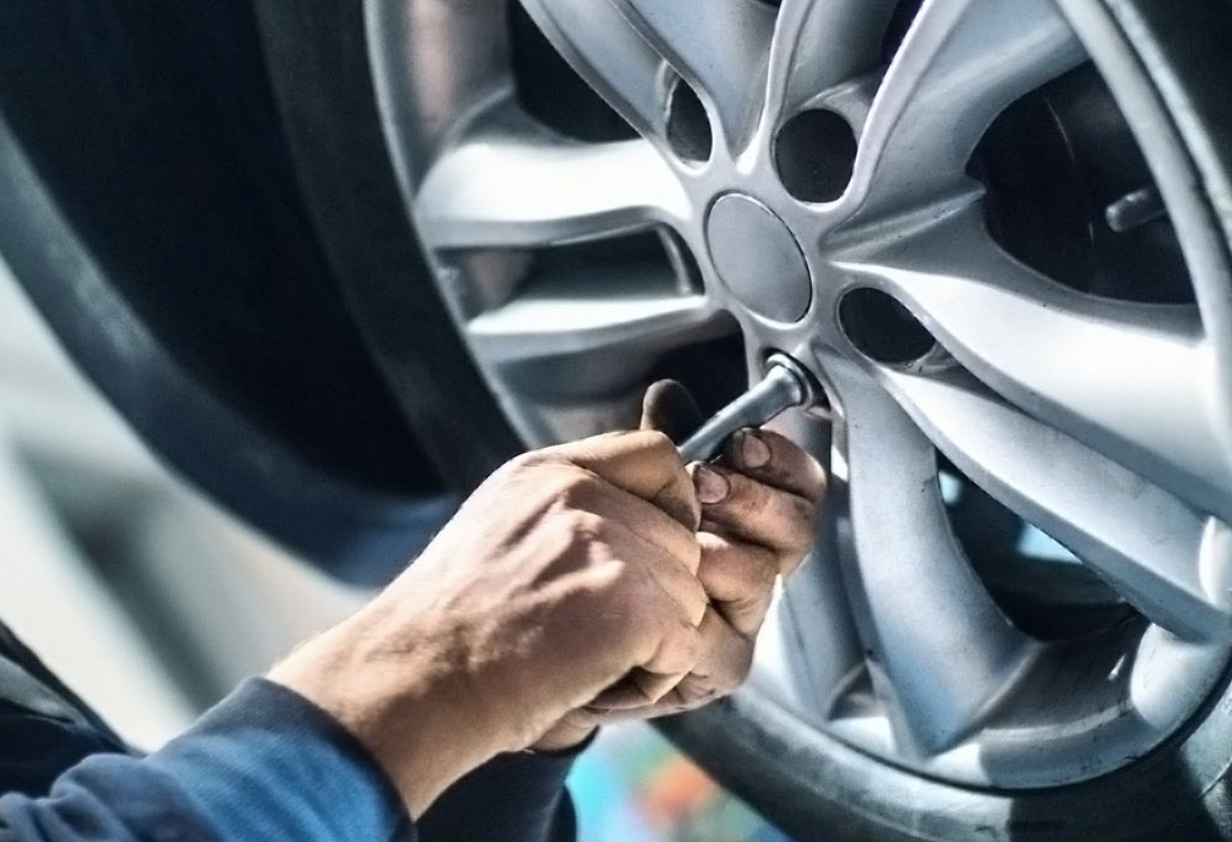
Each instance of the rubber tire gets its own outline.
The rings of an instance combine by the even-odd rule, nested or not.
[[[249,0],[79,3],[74,0],[18,0],[0,8],[0,252],[77,363],[162,458],[245,519],[335,575],[357,583],[379,584],[401,569],[446,513],[446,504],[422,505],[441,496],[442,484],[366,351],[315,235],[286,152]]]
[[[319,233],[352,311],[356,314],[373,355],[429,455],[450,486],[466,493],[500,464],[524,449],[480,376],[436,288],[405,207],[385,141],[369,68],[362,0],[328,0],[303,4],[254,0],[273,88],[279,103],[289,147]]]

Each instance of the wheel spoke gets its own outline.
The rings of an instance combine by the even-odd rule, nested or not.
[[[512,108],[502,106],[478,121],[460,142],[445,151],[430,171],[416,197],[415,212],[424,241],[435,248],[536,247],[611,236],[682,219],[690,212],[681,185],[653,147],[644,140],[599,144],[582,144],[547,131]]]
[[[1225,637],[1232,617],[1226,597],[1206,591],[1198,571],[1207,520],[1167,492],[1077,442],[1006,404],[961,370],[930,377],[886,369],[884,379],[912,417],[954,464],[994,498],[1068,547],[1152,622],[1188,640],[1210,640]]]
[[[767,5],[755,2],[712,2],[700,8],[694,3],[653,0],[614,0],[645,39],[657,49],[686,81],[711,100],[730,148],[738,149],[751,130],[756,108],[760,105],[756,93],[759,88],[758,80],[763,77],[775,22],[774,11]]]
[[[1180,498],[1226,520],[1232,518],[1232,481],[1226,436],[1215,421],[1217,382],[1210,348],[1201,337],[1201,326],[1195,309],[1099,300],[1060,286],[1011,259],[969,221],[949,223],[888,259],[888,264],[873,271],[967,369],[1012,402],[1121,464],[1130,465]],[[954,270],[955,255],[962,255],[962,270]],[[935,261],[947,261],[943,270]]]
[[[826,368],[842,401],[844,415],[860,421],[845,426],[846,483],[839,482],[839,506],[845,490],[850,534],[844,537],[843,560],[857,626],[866,648],[878,693],[889,702],[897,738],[905,750],[929,757],[951,747],[976,728],[986,712],[1033,655],[1036,646],[1007,622],[972,570],[950,532],[938,487],[935,449],[911,419],[886,395],[839,362]]]
[[[873,104],[862,136],[848,197],[852,209],[865,218],[910,206],[944,193],[961,180],[968,160],[983,133],[1000,111],[1022,95],[1081,63],[1086,54],[1052,0],[928,0],[923,6],[888,71]]]
[[[671,294],[674,277],[666,267],[658,273],[640,265],[608,270],[598,278],[583,271],[560,271],[534,281],[512,300],[469,321],[467,330],[478,353],[499,365],[588,354],[604,355],[609,374],[626,362],[640,361],[666,348],[678,347],[722,332],[703,296]]]
[[[524,7],[549,40],[582,77],[644,137],[657,141],[663,139],[666,113],[662,58],[636,30],[611,0],[521,0]]]
[[[847,266],[858,274],[876,277],[930,329],[944,347],[970,371],[1013,403],[1118,462],[1129,465],[1189,503],[1226,520],[1232,518],[1232,482],[1226,436],[1214,419],[1219,392],[1213,355],[1203,339],[1196,309],[1102,300],[1073,291],[1047,279],[1004,254],[972,220],[958,218],[879,258],[881,265]]]
[[[896,5],[896,0],[783,0],[779,12],[771,54],[764,119],[773,129],[817,93],[876,68],[881,56],[881,43],[887,24]]]

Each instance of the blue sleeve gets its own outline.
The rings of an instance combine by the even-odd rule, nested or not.
[[[572,802],[564,786],[575,759],[586,746],[582,745],[573,751],[548,754],[521,753],[500,755],[458,781],[427,810],[417,823],[420,842],[575,842],[576,820]]]
[[[563,785],[578,751],[553,755],[524,753],[499,756],[454,784],[422,818],[418,836],[387,778],[356,739],[330,716],[290,690],[261,679],[250,680],[164,749],[142,759],[122,754],[95,754],[60,775],[45,798],[11,794],[0,796],[0,842],[234,842],[258,839],[303,842],[496,842],[572,842],[575,836],[574,813]]]
[[[0,797],[0,842],[121,842],[291,840],[298,842],[383,842],[415,839],[414,831],[391,784],[355,738],[321,710],[288,689],[257,678],[246,683],[181,737],[144,759],[116,754],[91,756],[60,776],[44,799],[11,794]]]

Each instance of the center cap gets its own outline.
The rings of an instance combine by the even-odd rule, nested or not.
[[[728,194],[720,198],[712,205],[706,224],[709,251],[717,273],[738,300],[751,311],[766,318],[784,322],[797,322],[807,312],[812,297],[809,270],[800,246],[786,225],[767,207],[753,198],[738,194]]]

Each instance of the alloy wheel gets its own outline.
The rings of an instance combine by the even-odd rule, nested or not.
[[[829,406],[786,419],[784,429],[829,462],[834,478],[829,527],[815,557],[788,585],[776,611],[778,646],[763,647],[751,693],[883,763],[961,785],[1021,789],[1084,781],[1134,761],[1181,728],[1213,691],[1229,654],[1231,476],[1228,264],[1213,212],[1191,188],[1194,170],[1141,69],[1104,35],[1112,21],[1102,5],[1076,0],[929,0],[921,5],[880,0],[725,0],[695,7],[658,0],[524,0],[523,9],[554,49],[616,113],[554,124],[539,113],[519,83],[521,7],[407,1],[369,4],[367,22],[386,128],[412,214],[453,317],[494,394],[528,444],[544,443],[630,424],[644,383],[693,348],[716,370],[725,364],[754,379],[772,350],[794,355],[825,385]],[[1033,211],[996,187],[1005,152],[983,151],[999,121],[1031,97],[1086,76],[1106,86],[1149,169],[1145,180],[1100,207],[1109,229],[1161,232],[1183,258],[1184,276],[1159,295],[1132,283],[1082,284],[1037,255],[1032,238],[1001,232]],[[1081,563],[1015,557],[1007,578],[1043,580],[1043,605],[1057,615],[1088,610],[1077,591],[1096,592],[1100,618],[1077,631],[1030,628],[955,521],[953,497],[980,493],[1066,547]]]

